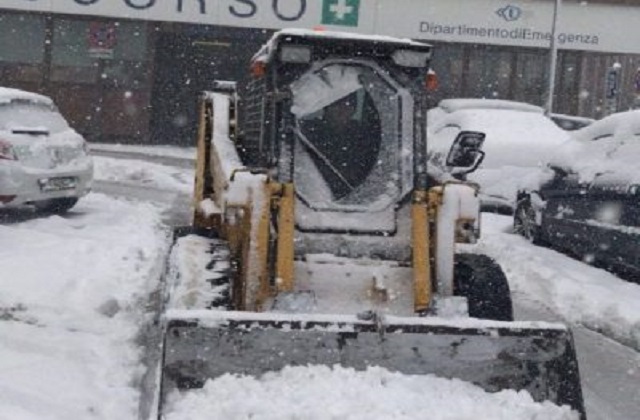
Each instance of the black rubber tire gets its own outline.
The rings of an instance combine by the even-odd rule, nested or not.
[[[514,232],[522,236],[535,245],[546,245],[546,241],[544,239],[541,227],[536,222],[535,210],[534,210],[529,197],[525,197],[518,201],[514,214],[513,228]]]
[[[507,279],[500,266],[491,258],[485,255],[477,254],[456,254],[454,266],[454,295],[466,297],[468,302],[469,316],[476,318],[503,321],[513,321],[513,309],[510,291]]]
[[[58,198],[35,202],[33,204],[38,212],[42,213],[51,214],[56,214],[60,215],[65,213],[69,210],[76,205],[79,199],[76,197],[67,197],[63,198]]]

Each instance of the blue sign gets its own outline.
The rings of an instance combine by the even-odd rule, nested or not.
[[[496,14],[502,18],[506,21],[510,22],[518,20],[522,15],[522,10],[520,7],[513,5],[508,5],[501,8],[496,11]]]

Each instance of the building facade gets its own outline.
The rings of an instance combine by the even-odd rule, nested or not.
[[[480,97],[510,99],[544,105],[547,94],[553,0],[194,0],[2,0],[0,7],[0,85],[36,91],[51,96],[76,129],[93,141],[192,145],[194,136],[197,93],[210,87],[213,80],[242,80],[248,76],[247,64],[255,51],[280,27],[318,28],[398,36],[432,42],[436,47],[433,65],[441,84],[432,101],[450,97]],[[597,118],[617,110],[625,110],[637,105],[640,92],[640,5],[632,1],[564,1],[560,11],[557,42],[559,49],[553,112]]]

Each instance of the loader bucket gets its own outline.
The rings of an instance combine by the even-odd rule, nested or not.
[[[426,318],[387,317],[381,322],[364,321],[351,316],[203,311],[170,311],[167,316],[162,372],[161,399],[174,389],[197,388],[203,386],[206,380],[226,374],[234,374],[258,376],[269,371],[277,371],[288,365],[340,365],[364,370],[369,366],[378,366],[410,375],[431,374],[447,378],[456,378],[473,383],[490,392],[511,389],[528,391],[536,401],[549,400],[558,405],[569,405],[585,419],[578,367],[571,333],[566,327],[555,324],[525,322],[509,323],[471,319],[453,320]]]

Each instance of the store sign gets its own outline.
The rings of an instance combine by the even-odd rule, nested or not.
[[[96,58],[109,59],[113,59],[114,50],[116,43],[116,29],[114,23],[96,22],[92,22],[89,26],[87,43],[88,41],[88,52],[90,56]]]
[[[462,2],[447,0],[314,0],[0,0],[0,9],[7,9],[165,21],[273,29],[288,27],[313,28],[320,26],[331,29],[440,41],[548,48],[550,42],[554,2],[538,0],[469,0]],[[565,2],[561,8],[557,44],[560,49],[628,53],[640,53],[640,24],[640,7],[590,2]]]
[[[347,26],[356,27],[358,26],[358,21],[360,4],[360,0],[323,0],[322,24]]]

